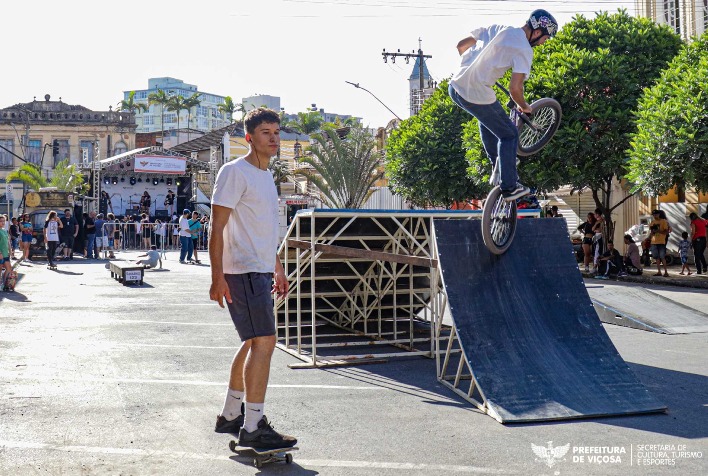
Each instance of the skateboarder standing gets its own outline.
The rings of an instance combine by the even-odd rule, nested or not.
[[[269,109],[259,108],[249,112],[245,118],[246,141],[250,143],[250,150],[247,155],[224,165],[218,173],[212,199],[212,217],[209,239],[212,279],[209,297],[223,307],[224,298],[242,343],[232,362],[229,387],[222,413],[217,418],[215,431],[222,433],[238,433],[239,445],[257,448],[283,448],[295,446],[295,437],[280,434],[273,429],[264,414],[264,402],[269,376],[270,364],[276,341],[275,322],[271,292],[276,292],[280,298],[288,293],[288,281],[276,252],[279,238],[278,198],[271,172],[267,170],[271,157],[277,154],[280,142],[279,114]]]
[[[497,25],[475,29],[470,35],[459,42],[457,48],[461,58],[460,68],[450,81],[449,92],[453,102],[478,119],[481,139],[487,155],[494,166],[499,159],[502,195],[508,200],[519,198],[530,193],[529,188],[519,183],[516,168],[516,156],[518,141],[518,130],[500,104],[492,87],[510,68],[512,72],[509,90],[519,110],[529,114],[533,111],[524,98],[524,82],[530,73],[533,56],[532,47],[539,46],[557,33],[558,25],[553,16],[545,10],[535,10],[522,28]]]

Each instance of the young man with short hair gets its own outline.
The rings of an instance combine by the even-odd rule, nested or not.
[[[454,103],[478,119],[481,139],[487,155],[500,178],[500,187],[505,200],[514,200],[530,193],[530,189],[518,182],[516,163],[518,140],[518,130],[500,104],[492,87],[510,68],[512,72],[509,90],[519,110],[525,113],[532,113],[531,107],[524,98],[524,82],[530,74],[533,55],[532,48],[540,45],[557,33],[558,25],[553,16],[545,10],[535,10],[522,28],[497,25],[475,29],[469,36],[458,42],[457,49],[461,57],[460,68],[450,81],[448,91]],[[499,159],[499,168],[495,166]]]
[[[288,293],[288,282],[277,254],[279,239],[278,197],[271,173],[267,169],[271,157],[277,154],[280,142],[280,118],[276,112],[264,107],[249,111],[245,118],[246,141],[251,145],[247,155],[224,165],[218,173],[213,194],[209,244],[212,272],[211,298],[224,307],[225,300],[237,331],[243,343],[233,359],[228,391],[222,412],[217,418],[215,432],[239,434],[239,445],[271,449],[295,446],[297,439],[277,433],[271,426],[264,414],[264,402],[269,376],[270,364],[276,341],[275,321],[271,292],[276,292],[280,298]]]
[[[160,254],[157,250],[156,245],[151,245],[150,250],[145,253],[147,254],[139,255],[138,258],[147,257],[147,259],[143,260],[139,260],[135,263],[139,265],[141,264],[149,267],[155,269],[159,262],[159,268],[162,269],[162,263],[161,259]]]

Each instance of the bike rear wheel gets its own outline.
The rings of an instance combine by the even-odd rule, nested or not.
[[[511,245],[514,237],[516,228],[517,212],[516,200],[506,201],[503,196],[500,187],[496,185],[489,194],[485,202],[482,217],[482,233],[484,244],[493,254],[500,255],[506,252]]]
[[[519,139],[517,155],[522,156],[529,156],[541,150],[551,139],[555,134],[559,126],[562,115],[562,110],[560,105],[555,99],[549,98],[543,98],[531,103],[532,113],[530,116],[531,126],[517,117],[517,125],[519,132]]]

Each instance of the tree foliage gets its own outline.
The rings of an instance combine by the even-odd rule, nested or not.
[[[61,191],[85,193],[88,187],[83,176],[79,172],[75,164],[69,164],[69,159],[65,159],[57,163],[53,171],[52,178],[48,179],[43,175],[41,170],[37,165],[30,163],[26,163],[8,174],[6,181],[18,180],[27,185],[29,189],[37,191],[41,188],[48,187],[55,187]]]
[[[297,120],[293,122],[292,121],[287,125],[298,133],[305,135],[309,135],[317,132],[321,130],[324,123],[324,119],[318,111],[297,112]]]
[[[669,62],[677,53],[681,44],[680,38],[667,26],[654,24],[650,19],[635,18],[622,9],[613,15],[603,11],[591,20],[577,15],[570,24],[565,25],[554,39],[535,49],[532,74],[526,84],[528,98],[552,97],[559,101],[563,109],[563,119],[559,130],[553,140],[541,153],[524,160],[522,167],[522,179],[545,190],[571,184],[576,191],[589,186],[597,205],[604,208],[609,219],[612,179],[624,177],[630,138],[636,127],[633,115],[643,89],[652,85]]]
[[[389,179],[392,190],[416,206],[438,206],[449,207],[454,202],[477,197],[485,194],[488,188],[477,176],[472,176],[462,139],[463,125],[472,119],[470,115],[453,103],[448,94],[448,81],[443,81],[430,98],[426,101],[418,114],[402,121],[399,128],[393,131],[386,145],[386,174]]]
[[[148,103],[152,105],[153,104],[157,104],[161,106],[161,138],[164,146],[164,111],[166,107],[170,100],[170,96],[165,90],[158,89],[157,91],[148,95]]]
[[[708,191],[708,95],[705,88],[708,83],[708,32],[694,42],[684,46],[679,54],[671,63],[654,86],[645,90],[637,111],[637,130],[632,136],[630,154],[629,178],[634,182],[635,186],[653,194],[663,193],[677,184],[694,187],[702,191]]]
[[[136,91],[130,91],[128,98],[120,101],[118,104],[118,111],[125,111],[133,113],[137,111],[140,112],[140,111],[144,112],[148,110],[148,106],[146,104],[135,101],[135,97]]]
[[[352,127],[344,139],[340,138],[333,128],[325,126],[324,133],[315,133],[310,137],[315,141],[307,150],[312,154],[302,157],[301,161],[311,166],[313,170],[301,170],[296,174],[307,178],[321,191],[323,203],[332,208],[360,208],[368,199],[373,192],[373,184],[382,177],[383,173],[380,166],[380,155],[375,149],[374,139],[369,132],[360,126]]]
[[[233,113],[237,111],[242,113],[242,119],[246,112],[243,104],[234,102],[232,97],[228,96],[224,97],[224,102],[218,105],[218,110],[221,112],[226,114],[231,124],[234,122]]]

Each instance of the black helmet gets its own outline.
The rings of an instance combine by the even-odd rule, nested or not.
[[[558,24],[556,20],[548,11],[542,9],[538,9],[532,12],[526,24],[533,30],[540,29],[544,35],[547,35],[551,37],[555,36],[558,30]]]

